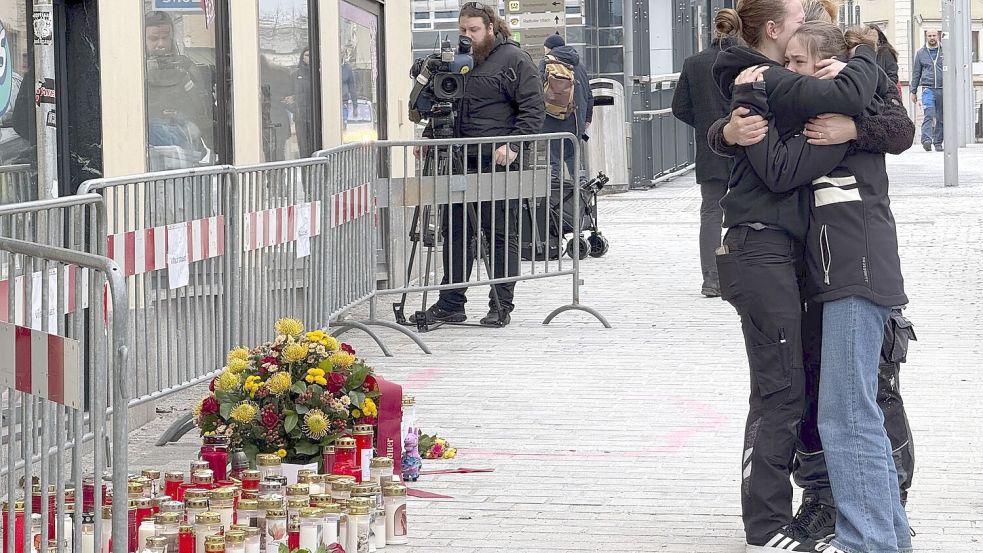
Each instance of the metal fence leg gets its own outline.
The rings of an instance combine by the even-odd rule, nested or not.
[[[192,420],[192,415],[188,413],[183,415],[170,426],[160,437],[155,444],[158,447],[179,441],[183,436],[194,428],[194,424]]]
[[[543,324],[546,325],[550,324],[555,317],[566,311],[582,311],[591,314],[602,324],[604,328],[613,328],[604,316],[594,309],[590,307],[578,304],[570,304],[558,308],[551,312],[544,321]]]
[[[352,328],[360,330],[370,336],[377,344],[386,357],[393,357],[393,355],[385,345],[382,339],[371,329],[367,325],[360,322],[344,320],[330,323],[329,328],[338,328],[342,333]]]

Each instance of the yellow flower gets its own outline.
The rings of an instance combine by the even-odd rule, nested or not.
[[[334,367],[348,368],[352,366],[356,360],[355,356],[344,351],[337,351],[328,358],[330,362]]]
[[[249,367],[249,363],[247,360],[236,358],[232,358],[234,359],[229,360],[227,369],[234,374],[238,374],[245,370],[245,369]]]
[[[317,368],[312,368],[308,370],[305,379],[307,382],[312,384],[316,383],[322,386],[327,386],[327,381],[325,377],[325,371]]]
[[[309,411],[304,417],[304,424],[302,428],[303,432],[310,438],[314,440],[321,440],[326,436],[329,425],[329,421],[326,415],[319,409],[314,409]]]
[[[267,388],[275,395],[279,395],[287,391],[292,384],[291,378],[289,372],[284,371],[273,374],[266,383]]]
[[[457,452],[456,448],[448,448],[443,452],[442,457],[444,459],[451,459],[455,457]]]
[[[204,398],[202,398],[196,402],[196,403],[192,408],[193,421],[198,425],[200,421],[201,412]]]
[[[256,416],[258,412],[256,405],[250,402],[244,401],[233,407],[230,413],[231,418],[237,422],[244,424],[251,422]]]
[[[227,355],[227,360],[231,363],[232,360],[237,359],[245,361],[248,361],[249,357],[249,353],[248,349],[241,347],[231,350]]]
[[[283,349],[282,356],[282,361],[289,364],[303,360],[307,357],[309,350],[307,346],[299,343],[294,342],[289,344]]]
[[[352,413],[352,417],[358,419],[356,418],[361,418],[362,414],[360,410],[356,408],[357,409],[353,409]]]
[[[216,390],[221,391],[230,391],[241,385],[241,377],[237,374],[226,369],[218,378],[215,387]]]
[[[254,393],[261,388],[263,384],[261,378],[258,376],[253,375],[247,377],[245,382],[243,385],[243,389],[252,395],[256,394]]]
[[[303,331],[303,323],[297,319],[287,318],[282,318],[277,321],[274,326],[276,332],[281,335],[290,336],[299,336]]]
[[[321,330],[314,330],[306,334],[306,336],[309,341],[317,343],[323,346],[329,351],[337,350],[340,346],[338,340]]]
[[[286,457],[287,456],[287,452],[286,450],[281,448],[282,449],[277,450],[276,453],[281,459]]]
[[[362,408],[365,416],[377,416],[378,412],[377,407],[374,402],[371,398],[366,398],[363,403]]]

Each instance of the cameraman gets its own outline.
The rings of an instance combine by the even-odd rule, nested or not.
[[[466,138],[528,135],[539,133],[545,117],[542,82],[532,58],[509,38],[511,33],[505,21],[498,16],[497,5],[486,5],[479,2],[466,2],[459,12],[459,32],[473,41],[474,68],[467,72],[456,135]],[[465,282],[470,279],[475,257],[475,247],[471,247],[475,234],[473,224],[478,223],[491,246],[492,278],[519,275],[519,243],[518,238],[519,204],[517,200],[472,203],[473,211],[463,204],[455,204],[444,210],[441,224],[444,241],[442,284]],[[484,173],[519,169],[519,152],[525,146],[521,140],[494,147],[490,145],[466,148],[467,168]],[[440,291],[440,300],[426,311],[427,322],[465,322],[466,288]],[[513,303],[514,283],[496,284],[489,295],[490,311],[479,323],[488,326],[504,326],[509,324]],[[479,209],[478,222],[472,222],[470,216]]]

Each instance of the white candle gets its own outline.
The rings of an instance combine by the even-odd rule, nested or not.
[[[300,529],[299,540],[300,548],[313,552],[317,550],[320,541],[319,539],[317,526],[304,525],[302,524]]]
[[[143,550],[147,543],[147,539],[156,535],[156,528],[154,520],[150,519],[144,519],[141,523],[138,529],[138,550]]]

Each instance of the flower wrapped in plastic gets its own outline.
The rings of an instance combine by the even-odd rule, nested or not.
[[[276,335],[273,340],[252,349],[240,347],[228,352],[226,368],[209,385],[210,393],[193,406],[193,418],[202,435],[226,434],[234,447],[241,447],[252,461],[258,453],[277,453],[285,462],[307,463],[320,457],[322,449],[347,432],[356,424],[376,424],[378,387],[372,368],[356,357],[354,349],[321,330],[305,331],[299,320],[282,318],[275,325]]]

